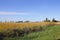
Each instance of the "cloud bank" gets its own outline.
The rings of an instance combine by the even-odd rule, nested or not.
[[[0,15],[28,15],[28,13],[20,12],[0,12]]]

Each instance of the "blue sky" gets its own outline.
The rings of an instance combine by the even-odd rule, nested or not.
[[[60,20],[60,0],[0,0],[0,21],[6,21],[4,20],[9,21],[17,21],[21,20],[26,21],[24,20],[36,21],[40,21],[45,19],[46,17],[50,19],[55,18],[58,20]]]

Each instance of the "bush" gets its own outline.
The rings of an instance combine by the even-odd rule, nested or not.
[[[3,40],[3,35],[4,34],[0,33],[0,40]]]
[[[19,37],[24,36],[24,31],[22,30],[14,29],[13,32],[13,37]]]

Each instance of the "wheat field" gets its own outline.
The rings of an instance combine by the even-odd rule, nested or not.
[[[15,29],[22,29],[28,27],[26,28],[31,28],[35,26],[36,27],[44,26],[52,24],[54,24],[54,22],[34,22],[24,23],[20,23],[10,22],[6,22],[4,23],[0,22],[0,31],[10,30]]]

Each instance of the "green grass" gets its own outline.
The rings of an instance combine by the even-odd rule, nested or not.
[[[47,27],[45,27],[43,31],[33,32],[29,34],[24,36],[25,37],[21,37],[11,38],[6,38],[3,40],[58,40],[56,39],[60,38],[60,26],[52,26],[50,27],[45,28]]]

